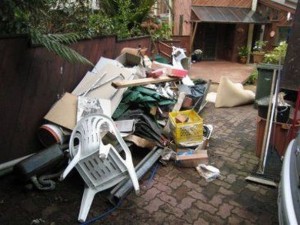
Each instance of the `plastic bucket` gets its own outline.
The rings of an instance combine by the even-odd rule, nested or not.
[[[38,133],[38,137],[41,143],[46,147],[48,147],[52,145],[57,143],[59,144],[63,144],[66,140],[66,136],[63,131],[59,126],[52,124],[43,124],[39,129]]]

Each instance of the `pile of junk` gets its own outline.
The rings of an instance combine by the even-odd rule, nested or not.
[[[188,59],[181,48],[173,47],[172,58],[172,63],[166,64],[155,61],[151,61],[141,49],[124,48],[116,59],[112,59],[101,57],[93,69],[87,73],[71,93],[66,93],[52,106],[44,117],[44,122],[38,130],[38,137],[45,149],[23,160],[14,166],[14,172],[20,177],[39,190],[54,190],[57,180],[62,181],[75,167],[85,184],[78,220],[85,221],[94,198],[95,194],[104,190],[110,190],[109,200],[115,205],[133,190],[138,194],[140,190],[139,181],[157,162],[163,165],[170,163],[175,166],[196,168],[199,173],[203,172],[204,178],[211,179],[218,174],[218,170],[208,165],[207,147],[213,128],[211,124],[205,124],[200,115],[201,110],[206,106],[206,97],[211,81],[200,80],[191,80],[188,75],[189,71]],[[134,149],[143,149],[148,153],[137,161]]]

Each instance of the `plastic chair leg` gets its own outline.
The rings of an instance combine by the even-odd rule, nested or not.
[[[72,160],[62,174],[60,178],[60,180],[66,179],[65,178],[69,173],[76,165],[80,160],[80,154],[78,153]]]
[[[128,169],[129,176],[131,179],[133,186],[135,190],[135,193],[138,194],[140,193],[140,189],[138,179],[136,173],[136,172],[133,166],[129,166],[129,168],[127,165],[127,171]]]
[[[80,210],[79,214],[78,219],[79,222],[83,222],[85,221],[89,211],[95,195],[97,192],[96,190],[86,187],[85,187],[81,202]]]

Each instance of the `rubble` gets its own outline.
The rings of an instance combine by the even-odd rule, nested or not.
[[[188,68],[181,65],[182,60],[186,61],[186,57],[182,49],[173,48],[173,66],[156,62],[145,64],[143,59],[144,55],[139,52],[133,55],[129,49],[125,49],[117,59],[100,58],[93,70],[88,72],[71,93],[67,93],[58,101],[54,105],[44,117],[45,121],[73,133],[71,137],[70,149],[66,151],[70,164],[62,175],[63,179],[75,165],[91,190],[96,187],[85,177],[90,177],[84,171],[83,165],[77,155],[83,158],[87,157],[85,150],[74,146],[74,132],[74,128],[79,129],[78,124],[94,115],[103,115],[103,118],[109,118],[113,120],[117,130],[111,133],[109,129],[104,127],[104,122],[99,128],[102,132],[91,138],[100,144],[95,153],[90,152],[92,159],[85,159],[97,162],[99,156],[104,161],[110,151],[117,152],[127,149],[123,141],[129,146],[133,145],[151,150],[156,153],[154,158],[149,156],[151,161],[142,160],[135,169],[140,179],[158,159],[163,165],[168,161],[173,161],[175,166],[196,168],[200,164],[207,164],[209,160],[209,155],[207,150],[208,142],[212,132],[212,126],[204,128],[203,119],[198,115],[206,103],[206,96],[210,83],[203,80],[193,81],[188,77]],[[112,139],[117,139],[122,144],[120,148],[114,146],[114,142],[110,140],[103,146],[101,139],[107,135],[112,135]],[[133,188],[127,184],[123,184],[127,188],[115,197],[120,199]],[[77,136],[79,142],[84,140],[89,141],[90,137],[85,138],[86,131]],[[88,212],[89,206],[84,212],[80,212],[79,220],[84,221]],[[112,183],[115,185],[120,183],[117,189],[121,187],[122,179]],[[117,167],[121,166],[121,161],[114,160]],[[68,143],[69,139],[65,138],[60,144]],[[86,125],[83,130],[88,129],[88,120]],[[53,139],[53,144],[57,144],[57,139]],[[112,192],[112,196],[116,194],[119,190]],[[134,189],[138,190],[137,182]],[[99,188],[95,193],[104,189]],[[84,203],[81,207],[85,205],[91,203]]]

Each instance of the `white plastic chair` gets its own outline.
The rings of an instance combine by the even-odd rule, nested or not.
[[[78,122],[71,135],[69,145],[71,160],[69,164],[61,176],[61,180],[63,180],[75,166],[76,168],[86,184],[82,199],[78,219],[81,223],[85,221],[93,200],[95,194],[111,187],[117,184],[129,176],[131,179],[136,193],[139,193],[139,185],[137,176],[133,165],[131,153],[128,147],[122,138],[113,121],[110,117],[101,114],[86,116]],[[106,131],[110,131],[116,136],[117,140],[125,152],[125,159],[123,159],[112,144],[103,145],[101,134]]]

